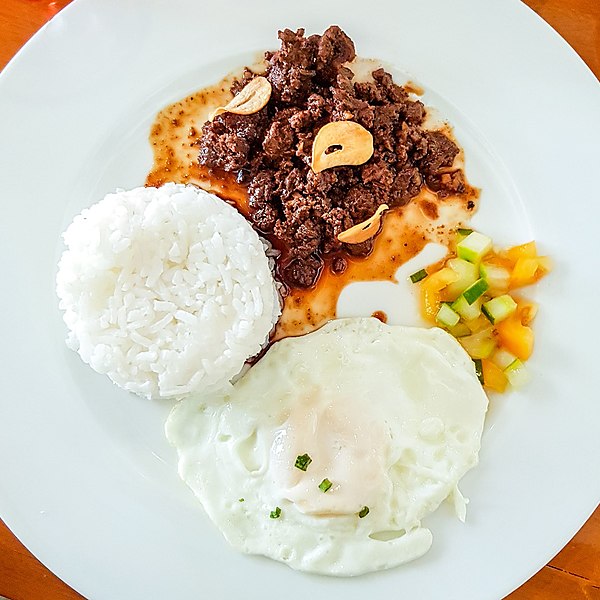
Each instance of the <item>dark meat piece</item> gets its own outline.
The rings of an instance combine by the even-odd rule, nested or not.
[[[408,101],[408,94],[404,89],[393,82],[392,76],[383,69],[382,68],[375,70],[372,74],[373,78],[378,85],[385,93],[389,101],[395,103],[400,103]]]
[[[273,172],[265,170],[256,174],[250,183],[248,189],[250,206],[255,209],[258,209],[271,204],[272,198],[277,186]]]
[[[333,107],[332,114],[333,120],[353,120],[359,123],[364,127],[368,129],[372,129],[374,116],[373,109],[368,102],[358,99],[355,95],[354,88],[348,79],[344,75],[339,75],[337,79],[338,86],[330,89],[333,102]]]
[[[262,144],[263,149],[266,155],[274,159],[282,157],[283,155],[290,154],[294,143],[294,136],[292,128],[287,120],[275,120],[268,129]]]
[[[300,29],[296,32],[287,29],[279,32],[279,38],[281,42],[281,50],[269,55],[268,59],[270,64],[267,72],[267,76],[273,88],[273,96],[282,102],[292,104],[298,104],[305,100],[311,91],[313,78],[315,74],[314,66],[316,57],[318,41],[315,35],[304,39],[304,30]]]
[[[371,217],[380,205],[402,206],[418,195],[425,183],[441,197],[464,192],[467,188],[462,170],[450,170],[459,149],[445,134],[423,130],[425,108],[420,101],[412,99],[404,88],[394,83],[392,76],[383,69],[374,70],[371,81],[355,82],[352,70],[346,65],[355,58],[354,44],[338,26],[332,26],[321,35],[304,36],[304,30],[293,31],[286,29],[279,33],[281,49],[266,53],[267,69],[264,75],[272,85],[273,93],[266,107],[252,115],[222,114],[204,125],[199,145],[199,164],[232,172],[238,181],[248,186],[251,221],[257,229],[276,238],[276,245],[284,250],[277,272],[289,286],[308,287],[314,284],[323,266],[321,257],[332,256],[332,269],[340,271],[346,267],[345,255],[365,256],[372,250],[373,240],[358,244],[342,244],[336,237],[343,231]],[[323,124],[338,120],[355,120],[373,134],[374,154],[366,164],[357,166],[339,166],[315,174],[310,167],[313,141]],[[247,69],[240,80],[234,82],[231,89],[236,94],[256,75]]]
[[[354,44],[350,38],[337,26],[330,26],[319,39],[316,60],[316,68],[319,78],[325,83],[330,83],[334,81],[340,68],[344,62],[352,61],[356,56]]]
[[[364,184],[369,185],[370,183],[371,188],[380,197],[386,194],[394,183],[394,177],[395,173],[392,169],[389,164],[382,160],[373,160],[370,161],[362,167],[361,177]]]
[[[381,203],[371,191],[369,188],[363,185],[357,185],[348,190],[345,202],[345,207],[351,217],[354,224],[360,223],[373,215]]]
[[[340,256],[336,256],[332,259],[330,269],[335,274],[341,274],[346,270],[347,266],[347,261],[344,257]]]
[[[332,169],[315,173],[311,170],[309,170],[306,176],[306,183],[305,181],[306,190],[311,194],[327,194],[338,181],[338,174],[336,170]]]
[[[342,247],[342,243],[336,238],[340,233],[352,227],[353,223],[352,219],[346,210],[336,207],[324,213],[321,217],[325,223],[325,236],[324,253],[334,252]]]
[[[367,256],[372,251],[374,242],[373,237],[363,242],[355,244],[342,244],[348,253],[354,256]]]
[[[253,146],[263,138],[267,120],[263,110],[253,115],[238,115],[230,113],[224,113],[218,116],[211,122],[204,123],[199,154],[199,163],[229,171],[236,171],[245,167],[250,159],[253,151]]]
[[[307,106],[305,110],[299,110],[289,117],[289,122],[293,129],[297,131],[303,130],[309,127],[314,127],[317,122],[326,114],[327,106],[327,101],[321,96],[317,94],[311,94],[306,102]]]
[[[427,145],[426,155],[421,159],[421,167],[426,174],[432,174],[436,173],[442,168],[447,167],[451,167],[454,160],[459,151],[455,143],[442,133],[435,131],[433,132],[426,132],[425,137]]]
[[[322,270],[323,264],[321,260],[314,256],[310,256],[303,259],[296,259],[286,266],[283,270],[284,280],[295,287],[304,288],[309,288],[315,284]]]
[[[426,114],[425,108],[422,102],[418,101],[412,101],[408,100],[410,101],[405,102],[402,110],[404,118],[406,122],[412,125],[419,125],[424,121]]]
[[[230,87],[230,92],[234,95],[238,94],[245,86],[251,80],[257,75],[246,67],[242,75],[239,79],[235,79]]]
[[[412,198],[417,195],[421,188],[422,184],[422,179],[421,175],[416,167],[405,167],[397,173],[390,192],[393,197],[392,205],[404,205]]]
[[[319,224],[315,221],[309,220],[302,222],[294,222],[280,220],[275,223],[274,231],[275,235],[281,240],[285,241],[290,250],[292,256],[303,258],[307,257],[318,250],[321,242],[321,233]]]
[[[355,93],[358,98],[367,102],[372,105],[379,105],[384,103],[387,97],[385,90],[374,82],[355,82],[354,87]]]
[[[274,232],[274,229],[277,222],[278,214],[276,209],[272,205],[268,204],[261,207],[253,213],[253,222],[257,229],[263,233],[270,234]]]
[[[463,171],[457,170],[452,172],[439,174],[430,175],[426,177],[426,182],[429,188],[437,193],[441,197],[446,197],[450,195],[464,193],[466,189],[466,184]]]

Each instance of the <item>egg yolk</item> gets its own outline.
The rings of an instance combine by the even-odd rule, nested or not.
[[[302,513],[333,516],[357,513],[365,506],[373,506],[376,500],[391,484],[385,475],[385,463],[384,448],[388,447],[383,440],[390,435],[382,425],[366,415],[364,403],[351,398],[321,398],[317,393],[293,404],[294,408],[284,423],[277,431],[271,448],[269,468],[273,484],[282,496],[292,502]],[[295,466],[296,458],[307,454],[311,460],[305,471]],[[320,484],[327,479],[332,486],[325,491]]]

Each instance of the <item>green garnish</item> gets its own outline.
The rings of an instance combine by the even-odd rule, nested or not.
[[[240,502],[240,503],[245,501],[245,499],[243,498],[239,498],[238,502]]]
[[[360,511],[358,514],[359,518],[363,518],[369,514],[369,507],[365,506],[360,510]]]
[[[418,271],[409,276],[412,283],[417,283],[427,277],[428,275],[427,271],[424,269],[422,269]]]
[[[457,232],[458,234],[463,236],[467,236],[473,232],[473,229],[467,228],[457,228]]]
[[[318,486],[321,491],[325,493],[326,492],[332,487],[332,483],[329,479],[325,478]]]
[[[477,358],[473,359],[472,359],[474,363],[475,367],[475,371],[478,378],[481,384],[484,385],[484,379],[482,367],[482,360]]]
[[[462,295],[469,305],[471,305],[480,297],[486,292],[489,286],[485,279],[479,279],[464,291]]]
[[[276,507],[275,510],[274,510],[270,512],[270,518],[272,519],[276,519],[280,517],[281,513],[281,509],[280,507]]]
[[[308,466],[312,461],[312,460],[308,454],[303,454],[305,455],[301,455],[297,456],[294,466],[299,469],[303,471],[306,471]]]

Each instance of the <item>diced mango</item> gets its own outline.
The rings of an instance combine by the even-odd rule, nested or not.
[[[539,268],[543,270],[544,274],[550,272],[553,268],[553,263],[549,256],[540,256],[538,257],[537,257],[539,265]]]
[[[443,288],[457,280],[458,276],[456,272],[449,267],[445,267],[440,270],[431,274],[421,282],[421,309],[424,317],[434,321],[440,307],[441,299],[441,291]]]
[[[533,258],[537,257],[537,250],[535,241],[532,241],[525,244],[519,245],[511,248],[506,251],[506,255],[513,264],[516,263],[519,258]]]
[[[514,265],[514,261],[510,260],[506,255],[495,253],[493,254],[488,254],[485,259],[485,263],[491,264],[508,269],[510,272]]]
[[[480,331],[489,327],[490,323],[488,319],[482,314],[477,318],[466,322],[466,323],[472,333],[476,333]]]
[[[532,322],[536,315],[538,311],[538,304],[532,301],[528,300],[517,300],[517,313],[523,325],[527,325]]]
[[[512,289],[535,283],[545,275],[548,271],[542,265],[540,261],[545,262],[546,257],[537,257],[533,258],[523,257],[519,257],[516,262],[510,277],[510,288]]]
[[[502,369],[501,369],[489,359],[482,359],[482,367],[484,383],[485,387],[501,393],[504,392],[508,383],[508,379]]]
[[[533,350],[534,338],[533,332],[531,328],[523,324],[519,315],[516,313],[510,317],[501,322],[496,325],[496,329],[498,336],[499,345],[524,361],[530,357]]]

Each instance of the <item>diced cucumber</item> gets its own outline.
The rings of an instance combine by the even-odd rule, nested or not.
[[[529,382],[531,378],[530,374],[525,365],[520,359],[515,359],[504,371],[511,385],[515,388],[520,388],[524,386]]]
[[[488,358],[494,351],[496,347],[496,341],[494,337],[492,327],[474,334],[457,339],[473,359],[481,359]]]
[[[436,316],[436,321],[448,328],[453,327],[459,323],[460,319],[460,315],[455,312],[448,304],[442,303],[440,308]]]
[[[506,268],[501,266],[483,262],[480,266],[480,274],[487,282],[492,295],[498,295],[504,293],[508,290],[510,278],[510,271]]]
[[[495,324],[507,318],[515,312],[517,308],[517,304],[510,295],[504,294],[483,303],[482,307],[482,311],[492,324]]]
[[[501,369],[504,370],[510,365],[517,359],[513,354],[502,348],[498,348],[492,357],[492,361]]]
[[[483,368],[481,359],[476,358],[478,359],[473,359],[473,361],[475,368],[475,372],[482,386],[485,382],[484,379]]]
[[[488,282],[484,279],[478,279],[463,292],[463,296],[468,304],[472,304],[486,292],[488,288]]]
[[[457,233],[461,236],[465,237],[472,233],[473,231],[473,229],[467,228],[459,228],[461,227],[457,228]]]
[[[481,306],[482,302],[480,298],[470,305],[463,296],[461,295],[451,304],[451,308],[461,316],[466,321],[471,321],[477,318],[481,313]]]
[[[447,261],[446,266],[450,267],[458,276],[458,279],[454,282],[449,284],[444,290],[444,297],[448,300],[453,301],[471,285],[478,279],[478,269],[474,264],[459,258],[454,258]]]
[[[491,238],[474,231],[457,244],[457,256],[472,263],[478,263],[492,248],[492,242]]]
[[[450,333],[453,337],[458,338],[466,336],[471,335],[471,331],[469,327],[463,322],[459,322],[454,326],[448,329]]]
[[[409,276],[412,283],[416,283],[426,278],[428,275],[427,271],[425,269],[421,269]]]

